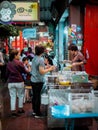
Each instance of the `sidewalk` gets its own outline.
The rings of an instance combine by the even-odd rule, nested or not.
[[[24,106],[25,114],[23,114],[23,115],[16,118],[13,118],[9,117],[10,109],[10,105],[9,94],[7,86],[6,87],[3,83],[4,86],[1,87],[4,87],[2,91],[3,108],[3,112],[2,125],[2,130],[48,130],[47,125],[47,117],[40,119],[35,119],[35,118],[31,116],[32,111],[32,107],[31,103],[25,103]],[[87,128],[75,128],[75,130],[97,130],[96,122],[94,122],[94,126],[89,129]],[[49,130],[65,130],[65,128],[54,128],[50,129],[49,127]],[[43,108],[42,106],[42,110],[43,112]]]
[[[46,118],[40,119],[36,119],[31,116],[32,109],[31,108],[31,104],[27,103],[29,104],[25,104],[24,106],[25,114],[24,114],[19,117],[12,119],[14,118],[7,117],[2,120],[2,125],[3,129],[1,130],[47,130],[47,126],[46,123],[47,125]]]

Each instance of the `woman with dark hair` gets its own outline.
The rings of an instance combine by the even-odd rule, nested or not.
[[[45,64],[46,65],[53,65],[53,63],[52,58],[51,58],[47,55],[44,56]]]
[[[72,69],[72,71],[85,71],[84,63],[85,64],[86,64],[86,60],[82,53],[79,51],[77,46],[75,45],[71,45],[69,48],[70,52],[72,56],[72,57],[71,61],[64,60],[64,62],[68,62],[71,63]]]
[[[41,92],[44,82],[44,75],[49,72],[55,69],[55,66],[51,66],[47,68],[45,68],[44,58],[42,56],[43,52],[44,54],[45,48],[43,46],[39,45],[40,46],[36,46],[35,49],[35,55],[32,61],[31,72],[31,82],[33,94],[32,103],[33,113],[32,113],[35,118],[40,118],[41,114],[40,110],[41,98]]]
[[[75,71],[85,71],[84,63],[85,64],[86,64],[86,60],[82,53],[79,51],[77,46],[76,45],[72,45],[74,46],[71,46],[70,50],[72,55],[73,55],[73,58],[71,62],[72,62],[72,70]]]
[[[20,54],[18,50],[11,50],[10,54],[9,55],[9,60],[10,60],[7,65],[6,74],[7,79],[8,77],[8,87],[10,96],[10,100],[11,114],[12,117],[16,117],[20,114],[24,113],[25,111],[23,110],[23,106],[24,90],[24,81],[22,77],[22,73],[28,73],[25,68],[23,64],[20,60]],[[18,96],[18,114],[16,111],[16,100],[17,98],[16,97]]]
[[[27,57],[28,57],[31,62],[34,57],[34,54],[31,47],[28,47]]]

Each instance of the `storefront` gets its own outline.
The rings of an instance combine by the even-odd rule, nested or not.
[[[84,50],[87,61],[86,68],[87,73],[91,75],[98,76],[98,65],[97,60],[98,62],[98,55],[97,57],[98,52],[97,47],[98,49],[98,6],[96,5],[86,5],[85,9],[86,9],[85,15],[84,30]]]
[[[97,66],[98,66],[96,62],[98,60],[97,53],[97,40],[98,42],[97,37],[98,31],[97,27],[98,19],[97,21],[98,13],[98,6],[97,8],[98,2],[95,0],[82,1],[72,0],[68,1],[68,0],[66,2],[66,6],[61,7],[58,8],[63,8],[65,7],[65,9],[62,13],[62,15],[58,15],[58,13],[56,13],[55,19],[55,23],[57,23],[56,32],[56,44],[55,42],[57,49],[55,50],[58,50],[56,54],[58,57],[58,62],[61,60],[65,59],[70,58],[70,55],[68,55],[67,48],[70,43],[73,43],[77,45],[79,49],[85,56],[87,60],[87,63],[85,67],[86,68],[86,72],[90,75],[98,75],[98,71]],[[67,17],[63,17],[64,13],[67,9],[68,11]],[[65,29],[65,33],[64,35],[64,31]]]

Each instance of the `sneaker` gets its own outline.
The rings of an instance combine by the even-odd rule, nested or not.
[[[40,115],[36,115],[33,117],[38,118],[44,118],[44,117],[41,113]]]
[[[34,112],[33,111],[32,116],[35,116],[37,114]]]
[[[11,116],[10,117],[14,118],[20,116],[16,113],[11,113]]]
[[[18,110],[18,114],[22,114],[26,112],[22,109],[20,110]]]

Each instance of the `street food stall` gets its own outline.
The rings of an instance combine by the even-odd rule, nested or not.
[[[70,71],[61,71],[59,72],[53,72],[50,74],[46,76],[46,81],[47,93],[48,99],[46,105],[47,103],[47,122],[48,128],[61,127],[65,127],[66,130],[67,130],[69,123],[68,124],[64,123],[68,121],[64,121],[66,120],[78,118],[91,118],[96,117],[98,116],[97,111],[98,106],[97,108],[95,101],[96,103],[98,97],[94,95],[97,95],[97,92],[94,91],[92,86],[92,82],[88,80],[88,76],[86,72],[74,71],[76,72]],[[74,128],[75,120],[72,120],[71,123],[70,127],[72,128],[71,130],[75,129]],[[88,119],[87,125],[91,125],[91,119],[89,124],[89,120]]]

